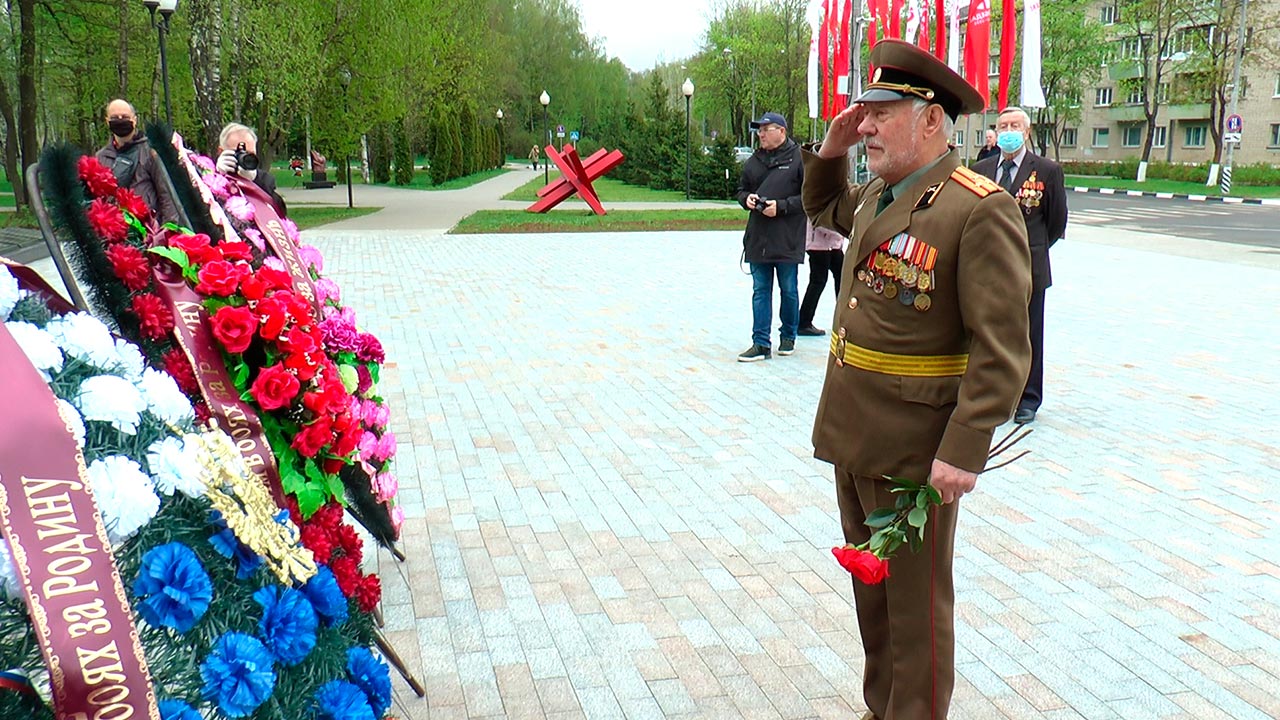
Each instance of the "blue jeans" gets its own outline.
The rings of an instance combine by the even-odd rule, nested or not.
[[[797,286],[798,265],[791,263],[750,263],[753,279],[753,294],[752,298],[753,316],[753,344],[771,348],[770,335],[770,326],[772,315],[773,275],[777,275],[781,298],[780,313],[780,338],[794,340],[797,334],[799,321],[799,300]]]

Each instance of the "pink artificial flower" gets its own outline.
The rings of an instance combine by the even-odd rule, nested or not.
[[[243,234],[245,238],[250,242],[260,251],[265,252],[265,242],[261,232],[254,228],[246,228]]]
[[[395,529],[398,534],[405,520],[405,514],[403,510],[399,505],[391,509],[391,520]]]
[[[381,365],[385,360],[385,352],[379,340],[371,334],[367,333],[360,333],[358,339],[358,345],[355,351],[359,359],[366,362],[373,362]]]
[[[340,302],[340,290],[337,284],[328,278],[320,278],[315,283],[317,293],[323,303],[333,303],[335,304]]]
[[[319,325],[326,349],[333,353],[348,352],[356,352],[359,347],[359,334],[354,325],[354,312],[344,313],[326,317]]]
[[[385,406],[373,400],[363,400],[361,410],[361,417],[364,425],[369,429],[379,430],[385,427],[389,421],[389,409]]]
[[[356,366],[358,381],[357,393],[364,396],[372,389],[373,383],[372,375],[365,364],[360,364]]]
[[[191,152],[190,154],[195,164],[199,167],[209,172],[213,172],[215,169],[215,163],[211,158],[194,152]]]
[[[298,254],[303,264],[318,273],[323,272],[323,259],[319,249],[313,246],[304,244],[298,246]]]
[[[291,220],[287,218],[282,218],[282,224],[285,230],[287,237],[296,244],[300,244],[301,242],[300,233],[296,224]]]
[[[225,203],[225,208],[229,214],[241,222],[248,223],[253,221],[255,217],[255,212],[251,203],[242,196],[236,196],[228,199]]]
[[[373,432],[365,431],[362,435],[358,445],[359,455],[362,460],[368,460],[374,457],[377,450],[378,442],[378,438]]]
[[[384,461],[388,460],[395,455],[397,448],[396,435],[392,432],[387,432],[379,438],[375,455],[377,459]]]
[[[219,173],[208,173],[200,177],[201,179],[215,197],[221,201],[225,201],[230,195],[230,183],[226,176]]]
[[[264,259],[263,265],[279,272],[288,272],[287,268],[282,260],[277,257],[272,256]]]
[[[375,497],[380,502],[385,502],[395,497],[398,492],[398,481],[395,475],[389,472],[384,472],[376,475],[373,479],[373,487],[375,491]]]

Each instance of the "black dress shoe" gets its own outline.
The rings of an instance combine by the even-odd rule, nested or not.
[[[1031,423],[1035,420],[1036,415],[1036,411],[1028,408],[1019,408],[1016,412],[1014,418],[1014,422],[1019,425]]]
[[[823,336],[826,334],[825,330],[818,328],[811,324],[806,326],[799,328],[797,334],[801,336]]]

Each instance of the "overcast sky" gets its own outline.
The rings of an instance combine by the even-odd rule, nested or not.
[[[639,2],[624,0],[578,0],[586,35],[601,39],[608,56],[618,58],[634,72],[652,68],[656,62],[664,62],[685,58],[694,54],[708,25],[711,0],[643,0]]]

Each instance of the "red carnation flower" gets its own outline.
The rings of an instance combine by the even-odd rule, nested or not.
[[[360,537],[353,527],[349,525],[344,524],[337,527],[336,538],[337,544],[343,551],[344,555],[351,557],[358,563],[362,561],[362,549],[363,543]]]
[[[145,220],[151,215],[151,209],[143,199],[130,189],[121,187],[117,189],[115,195],[117,203],[123,210],[139,220]]]
[[[149,262],[141,250],[127,243],[118,243],[108,247],[105,254],[110,262],[115,275],[130,291],[136,292],[146,289],[151,283],[151,274]]]
[[[95,233],[108,243],[124,241],[127,237],[128,225],[120,208],[102,199],[98,198],[93,200],[87,212],[88,219]]]
[[[192,235],[180,235],[169,238],[168,243],[169,247],[180,249],[185,252],[190,263],[194,265],[200,265],[220,258],[217,251],[212,248],[209,236],[202,234],[194,234]]]
[[[226,306],[215,312],[211,319],[212,332],[229,353],[244,353],[252,343],[258,323],[252,312],[246,307],[238,307]]]
[[[207,424],[211,418],[211,413],[206,403],[201,399],[197,399],[193,404],[193,408],[198,425],[203,426]]]
[[[343,507],[335,501],[331,501],[320,507],[311,517],[310,522],[324,528],[329,531],[335,531],[340,524],[343,516]]]
[[[164,370],[173,377],[175,381],[183,392],[189,395],[195,394],[199,389],[194,370],[185,353],[176,347],[163,354],[162,361]]]
[[[316,563],[329,564],[336,546],[328,531],[320,526],[312,524],[307,524],[302,527],[300,534],[300,541],[303,546],[313,552]]]
[[[216,245],[215,249],[219,251],[223,259],[230,261],[238,260],[248,262],[253,259],[253,255],[252,250],[248,244],[242,241],[226,242]]]
[[[357,564],[353,558],[344,556],[332,558],[330,568],[334,575],[340,589],[344,595],[349,598],[353,596],[356,588],[360,581],[360,575]]]
[[[241,279],[249,272],[246,265],[237,265],[221,260],[215,260],[205,264],[198,272],[197,276],[199,281],[195,288],[197,292],[207,296],[227,297],[235,294]]]
[[[84,181],[91,195],[100,198],[113,197],[117,189],[117,182],[111,170],[105,166],[93,156],[87,155],[81,157],[78,162],[79,177]]]
[[[381,595],[381,588],[380,579],[375,575],[365,575],[359,582],[355,590],[355,599],[360,610],[365,613],[372,613],[380,601]]]
[[[832,548],[832,552],[841,566],[851,573],[854,577],[866,584],[878,584],[890,575],[888,561],[877,556],[870,551],[859,549],[851,545]]]
[[[356,352],[358,358],[363,361],[381,364],[385,359],[385,353],[382,345],[378,339],[373,335],[368,333],[360,333],[358,337],[358,348]]]
[[[252,395],[261,407],[266,410],[275,410],[288,406],[301,388],[297,378],[280,365],[276,364],[263,369],[253,383],[250,389]]]
[[[141,333],[144,338],[151,340],[157,340],[165,336],[174,326],[174,318],[168,306],[158,297],[149,293],[133,296],[130,308],[132,312],[139,320]]]

